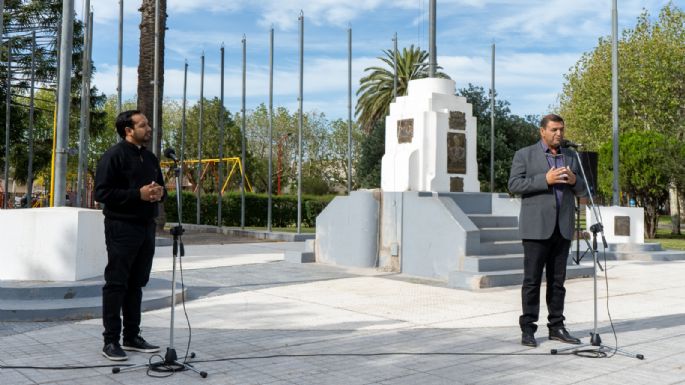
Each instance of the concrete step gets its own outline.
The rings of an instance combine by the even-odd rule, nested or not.
[[[7,321],[42,321],[77,320],[102,317],[102,301],[101,292],[104,281],[93,279],[73,282],[17,281],[0,281],[0,320]],[[143,290],[143,299],[141,307],[145,311],[171,306],[171,282],[165,279],[151,278],[147,285]],[[176,286],[176,298],[178,302],[182,299],[181,286],[177,281]]]
[[[501,216],[486,214],[469,214],[468,216],[475,225],[479,228],[495,228],[502,227],[513,228],[518,228],[518,216]]]
[[[481,242],[486,241],[507,241],[520,240],[519,231],[517,227],[499,227],[497,228],[480,228],[480,238]]]
[[[470,290],[477,290],[487,288],[516,285],[521,285],[523,278],[523,269],[514,269],[510,270],[505,270],[486,272],[458,271],[453,271],[449,273],[448,282],[448,286],[454,288]],[[579,278],[592,276],[593,272],[593,265],[585,263],[580,265],[569,265],[567,268],[567,279]]]
[[[644,244],[610,244],[605,252],[601,246],[598,252],[598,260],[604,260],[605,255],[607,260],[626,260],[649,261],[670,261],[685,260],[685,251],[679,250],[663,250],[660,243],[646,243]],[[583,260],[592,260],[592,255],[585,244],[580,243],[580,253],[581,257],[585,253]],[[574,241],[570,254],[575,258],[576,254],[576,245]]]
[[[504,254],[502,255],[496,255],[488,256],[484,255],[474,256],[466,256],[464,260],[463,270],[473,272],[489,272],[501,270],[508,270],[523,269],[523,254]]]
[[[480,251],[479,255],[493,255],[514,254],[523,253],[523,248],[522,243],[520,239],[516,240],[489,241],[480,243]]]

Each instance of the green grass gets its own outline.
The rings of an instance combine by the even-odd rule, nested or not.
[[[671,220],[670,216],[664,215],[659,218],[659,225],[657,229],[656,239],[646,239],[645,242],[657,242],[661,243],[663,248],[668,249],[681,250],[685,250],[685,233],[682,233],[685,229],[685,223],[681,224],[681,234],[671,234]]]

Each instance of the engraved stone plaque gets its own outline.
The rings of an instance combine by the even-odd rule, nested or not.
[[[456,130],[465,130],[466,124],[466,117],[464,112],[458,111],[450,111],[449,120],[449,129]]]
[[[450,192],[463,192],[463,178],[459,177],[451,177],[450,180]]]
[[[466,138],[465,134],[447,132],[447,172],[453,174],[466,174]]]
[[[614,234],[617,236],[631,236],[630,229],[630,216],[615,216],[614,219]]]
[[[397,131],[398,143],[411,143],[413,138],[413,119],[403,119],[397,121]]]

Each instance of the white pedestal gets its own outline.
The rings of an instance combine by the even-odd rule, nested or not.
[[[640,207],[601,206],[597,206],[603,221],[604,234],[607,242],[611,244],[615,243],[619,244],[632,243],[644,243],[644,209]],[[598,222],[589,207],[586,210],[586,231],[590,232],[590,226]],[[623,229],[617,229],[616,225],[622,221],[629,223],[627,232]]]
[[[2,247],[0,254],[0,279],[13,280],[75,281],[102,275],[107,261],[107,256],[104,235],[104,216],[100,210],[65,207],[47,208],[0,210],[0,243]]]
[[[390,112],[386,119],[385,154],[382,159],[381,187],[384,192],[419,191],[444,192],[480,192],[477,165],[477,120],[472,114],[472,106],[466,102],[466,98],[455,96],[455,82],[449,79],[427,78],[409,81],[408,96],[399,97],[390,106]]]

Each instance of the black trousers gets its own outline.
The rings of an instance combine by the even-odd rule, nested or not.
[[[105,218],[105,236],[108,260],[104,275],[105,279],[105,284],[102,290],[103,305],[102,309],[104,330],[103,335],[105,344],[119,341],[122,330],[122,322],[121,315],[123,315],[123,334],[124,340],[129,340],[140,333],[142,289],[148,282],[152,265],[155,243],[155,222],[151,220],[147,222],[134,222]]]
[[[571,241],[566,239],[561,235],[557,226],[549,239],[542,240],[523,239],[524,257],[524,277],[522,287],[522,314],[518,320],[522,331],[534,333],[537,329],[536,323],[539,317],[540,299],[540,292],[543,268],[546,272],[546,301],[548,312],[548,329],[554,329],[564,327],[564,311],[566,267]]]

